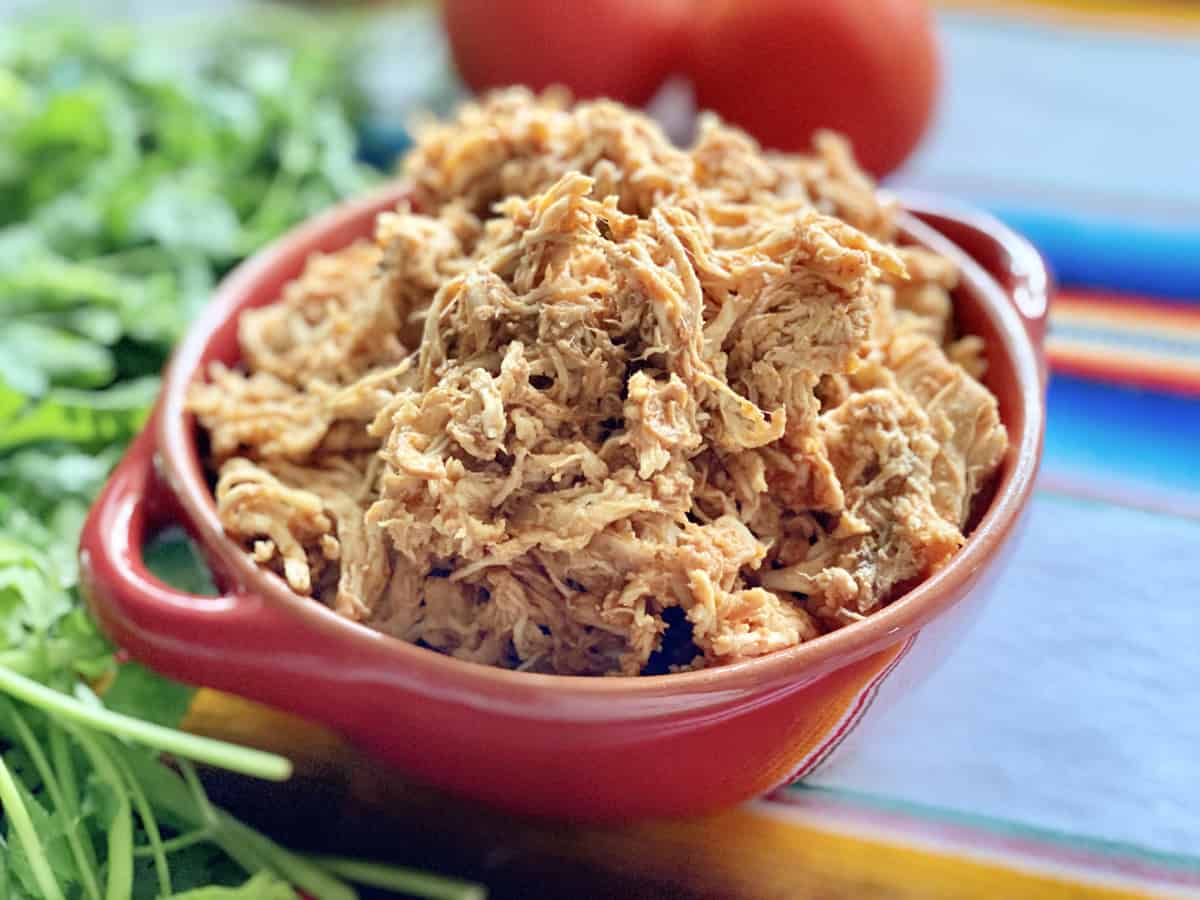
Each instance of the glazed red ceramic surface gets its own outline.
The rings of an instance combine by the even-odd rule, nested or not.
[[[1032,247],[992,219],[922,199],[908,198],[905,237],[956,258],[965,274],[955,299],[961,328],[984,336],[989,352],[988,384],[998,397],[1011,442],[994,495],[966,545],[947,566],[893,604],[863,622],[766,657],[697,672],[633,678],[594,678],[521,673],[459,661],[369,630],[295,594],[224,536],[198,454],[195,423],[185,410],[186,387],[213,361],[238,362],[237,319],[241,310],[273,302],[312,252],[334,250],[371,233],[376,213],[393,207],[406,191],[398,184],[319,216],[251,259],[225,281],[172,360],[155,413],[114,473],[88,518],[81,542],[82,579],[92,610],[108,634],[135,658],[172,677],[257,700],[325,724],[413,778],[515,811],[584,821],[698,813],[737,803],[812,771],[865,715],[882,680],[902,688],[948,653],[989,589],[1030,496],[1041,449],[1044,416],[1041,342],[1047,294],[1046,272]],[[151,576],[141,559],[143,542],[169,524],[185,526],[203,550],[222,595],[214,598],[183,594]]]

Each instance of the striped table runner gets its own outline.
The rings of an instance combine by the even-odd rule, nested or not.
[[[1200,303],[1189,305],[1164,302],[1141,296],[1100,293],[1067,289],[1059,292],[1055,299],[1046,350],[1054,371],[1085,378],[1200,397]]]

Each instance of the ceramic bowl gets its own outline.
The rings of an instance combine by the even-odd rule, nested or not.
[[[965,276],[955,298],[960,326],[985,338],[989,348],[988,384],[996,394],[1012,443],[986,510],[965,545],[949,564],[894,603],[860,623],[762,658],[696,672],[632,678],[594,678],[521,673],[459,661],[369,630],[290,590],[280,578],[261,569],[222,531],[198,451],[196,425],[184,406],[187,387],[213,361],[238,362],[237,321],[241,311],[273,302],[314,251],[332,251],[371,233],[375,216],[405,196],[401,183],[320,214],[232,272],[178,349],[166,373],[157,408],[92,509],[81,539],[82,582],[92,610],[107,633],[134,658],[171,677],[257,700],[330,727],[409,777],[510,811],[590,821],[700,813],[740,802],[807,774],[824,761],[869,711],[888,706],[951,649],[990,591],[1030,498],[1040,454],[1044,421],[1044,369],[1041,342],[1048,287],[1043,262],[1027,243],[993,219],[927,198],[905,198],[904,238],[955,257]],[[185,527],[203,551],[221,593],[216,597],[190,596],[160,582],[143,565],[142,546],[154,532],[172,524]],[[885,678],[894,697],[875,698]]]

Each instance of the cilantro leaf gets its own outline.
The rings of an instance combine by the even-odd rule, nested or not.
[[[132,438],[144,422],[159,385],[157,377],[147,377],[121,383],[102,390],[88,391],[64,388],[50,392],[40,399],[28,402],[9,386],[0,381],[0,452],[40,442],[61,441],[84,447],[99,447]]]
[[[219,886],[203,887],[175,894],[167,900],[296,900],[296,894],[291,886],[274,874],[267,872],[260,872],[238,887],[227,887]]]
[[[103,698],[105,706],[115,711],[137,716],[145,720],[170,727],[179,726],[187,712],[195,690],[187,685],[166,680],[135,662],[120,664],[114,679],[105,690]]]

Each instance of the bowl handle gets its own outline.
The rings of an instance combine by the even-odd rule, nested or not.
[[[225,584],[219,597],[194,595],[165,584],[147,569],[143,555],[144,542],[170,524],[184,524],[174,494],[159,474],[156,461],[157,409],[114,471],[89,513],[80,540],[81,587],[92,612],[110,638],[149,666],[171,677],[227,689],[240,686],[245,694],[245,679],[262,653],[270,653],[286,625],[282,610],[249,591],[243,591],[235,584]]]

